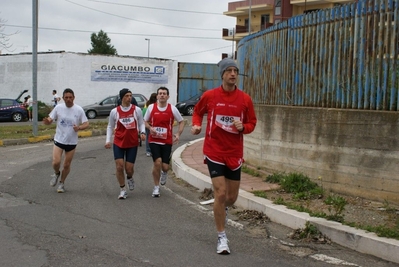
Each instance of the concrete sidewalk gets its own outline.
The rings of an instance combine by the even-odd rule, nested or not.
[[[275,185],[264,182],[261,178],[252,176],[246,173],[242,173],[240,190],[236,205],[244,209],[254,210],[265,213],[269,217],[271,221],[284,225],[293,229],[304,228],[307,221],[314,225],[334,242],[340,245],[359,252],[375,256],[395,263],[399,263],[399,240],[378,237],[376,234],[353,228],[334,221],[329,221],[321,218],[311,217],[306,213],[288,209],[284,206],[274,204],[269,200],[255,196],[250,192],[256,190],[270,190],[275,188]],[[211,188],[211,181],[209,177],[207,166],[203,162],[202,145],[203,147],[203,138],[188,143],[178,148],[172,155],[172,168],[177,177],[182,179],[202,191],[206,188]]]

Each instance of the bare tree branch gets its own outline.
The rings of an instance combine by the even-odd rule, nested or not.
[[[19,33],[19,31],[17,31],[13,33],[5,33],[5,28],[4,24],[8,21],[0,18],[0,50],[3,49],[4,49],[10,52],[12,52],[16,49],[11,49],[13,45],[14,44],[10,43],[10,37],[14,35]]]

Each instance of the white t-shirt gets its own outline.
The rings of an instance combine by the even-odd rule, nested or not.
[[[57,94],[54,94],[53,97],[53,102],[54,102],[53,106],[57,106],[55,105],[60,104],[61,99],[59,101],[56,99],[60,98]]]
[[[52,120],[57,120],[57,124],[56,133],[54,139],[57,142],[66,145],[76,145],[78,142],[78,133],[74,131],[73,126],[76,125],[78,126],[88,120],[82,107],[76,104],[69,108],[63,103],[60,104],[56,105],[49,115]]]

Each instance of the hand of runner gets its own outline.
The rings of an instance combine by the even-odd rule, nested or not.
[[[178,134],[174,134],[173,137],[173,144],[178,144],[179,140],[179,135]]]
[[[234,119],[233,123],[236,128],[239,132],[242,132],[244,129],[243,123],[241,121],[235,120]]]
[[[199,126],[193,125],[191,129],[191,133],[194,135],[198,135],[201,131],[201,126]]]

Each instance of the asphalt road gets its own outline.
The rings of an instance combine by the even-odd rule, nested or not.
[[[115,168],[111,150],[104,149],[105,136],[80,139],[72,166],[71,172],[65,184],[67,192],[63,194],[56,193],[56,188],[48,186],[52,172],[51,163],[52,142],[5,147],[0,147],[0,266],[283,266],[362,266],[385,267],[396,265],[333,245],[317,245],[305,243],[293,246],[285,240],[289,230],[281,226],[271,223],[264,227],[252,227],[240,221],[236,226],[226,226],[232,252],[229,256],[216,255],[216,233],[210,206],[199,206],[199,192],[171,177],[161,191],[161,198],[151,198],[153,184],[151,175],[152,161],[146,156],[144,147],[139,148],[134,177],[136,182],[136,189],[129,193],[127,200],[117,200],[119,189],[115,176]],[[309,251],[318,251],[323,255],[328,255],[344,262],[334,264],[308,257]],[[179,146],[193,139],[187,126]]]

